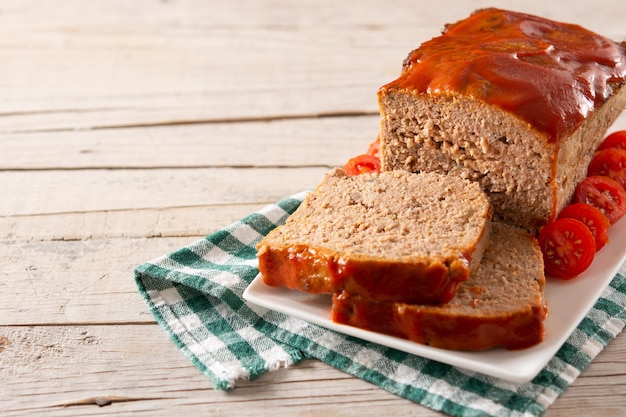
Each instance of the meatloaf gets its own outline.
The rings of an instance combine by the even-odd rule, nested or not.
[[[526,348],[542,341],[544,334],[543,323],[547,313],[544,295],[545,280],[541,252],[535,238],[526,232],[507,224],[494,222],[492,226],[492,243],[487,249],[479,268],[459,289],[456,295],[449,303],[440,305],[418,305],[405,303],[383,302],[364,298],[344,290],[334,295],[331,316],[333,321],[409,339],[416,342],[440,348],[458,350],[482,350],[500,346],[509,349]]]
[[[479,182],[495,208],[494,218],[532,229],[552,220],[569,201],[577,183],[584,177],[593,152],[609,126],[626,106],[626,43],[619,44],[576,25],[557,22],[534,16],[491,8],[477,11],[466,19],[446,26],[442,35],[424,43],[405,58],[399,78],[379,89],[381,156],[382,170],[432,171],[451,174]]]
[[[325,176],[321,183],[307,196],[301,205],[285,224],[274,229],[257,245],[259,268],[266,284],[294,289],[309,293],[334,293],[344,290],[371,299],[426,303],[446,302],[453,297],[460,283],[468,279],[471,271],[476,269],[489,242],[492,208],[486,196],[477,184],[460,178],[433,173],[415,174],[403,171],[347,176],[342,169],[336,168]]]

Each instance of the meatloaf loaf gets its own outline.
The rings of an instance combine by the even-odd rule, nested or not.
[[[597,145],[609,127],[626,105],[626,43],[619,44],[576,25],[561,23],[529,15],[496,9],[484,9],[459,22],[447,26],[442,35],[424,43],[405,58],[400,77],[379,89],[381,156],[382,170],[432,171],[452,174],[479,182],[495,208],[495,217],[528,228],[535,228],[553,219],[569,201],[577,183],[586,175],[586,168]]]
[[[471,271],[476,269],[489,242],[492,208],[486,196],[477,184],[460,178],[433,173],[414,174],[404,171],[348,176],[338,168],[327,174],[315,190],[309,193],[301,205],[285,224],[274,229],[257,245],[259,268],[265,283],[272,286],[281,286],[309,293],[334,293],[344,290],[371,299],[426,303],[447,302],[455,293],[460,283],[468,279]]]
[[[333,321],[410,339],[415,342],[445,349],[462,350],[483,350],[498,346],[510,349],[526,348],[542,341],[544,333],[543,322],[546,316],[546,305],[544,299],[545,278],[543,271],[542,255],[536,240],[526,232],[507,224],[495,222],[492,226],[492,243],[486,251],[479,268],[459,289],[456,295],[449,303],[437,306],[431,305],[414,305],[405,303],[383,302],[364,298],[346,291],[334,295],[331,316]]]

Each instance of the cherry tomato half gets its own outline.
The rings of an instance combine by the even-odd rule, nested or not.
[[[573,203],[585,203],[593,206],[599,209],[609,220],[614,225],[626,212],[626,191],[615,181],[607,177],[601,176],[589,176],[579,183],[575,191]]]
[[[598,209],[590,205],[583,203],[576,203],[565,207],[558,216],[559,219],[564,218],[572,218],[580,221],[588,227],[595,239],[595,248],[596,252],[602,248],[608,241],[608,230],[611,225],[607,217]]]
[[[543,227],[539,233],[538,240],[544,259],[544,267],[546,274],[559,278],[568,280],[574,278],[587,269],[592,262],[595,254],[595,249],[594,238],[591,232],[584,224],[577,220],[569,218],[562,218],[550,223]]]
[[[378,136],[375,141],[370,144],[366,153],[366,154],[371,155],[378,158],[380,157],[380,136]]]
[[[347,175],[359,175],[365,173],[376,172],[380,172],[380,161],[377,157],[370,155],[365,154],[363,155],[359,155],[350,159],[343,167],[344,171]]]
[[[602,150],[612,148],[617,148],[626,149],[626,129],[621,131],[617,131],[607,136],[599,146],[597,150]]]
[[[613,179],[620,184],[621,188],[626,188],[626,149],[614,148],[609,148],[597,152],[590,163],[588,169],[588,176],[592,176],[597,175],[606,176]]]

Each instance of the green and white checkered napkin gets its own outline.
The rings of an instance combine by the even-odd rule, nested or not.
[[[407,399],[454,416],[492,415],[496,416],[538,416],[567,388],[602,349],[623,329],[626,322],[626,273],[624,265],[599,301],[556,355],[533,381],[523,384],[517,384],[458,369],[450,366],[340,334],[283,314],[251,306],[242,299],[242,293],[258,273],[255,246],[260,239],[294,212],[306,194],[304,192],[269,206],[202,240],[136,268],[135,277],[140,292],[157,320],[181,351],[221,389],[233,389],[238,379],[255,378],[263,373],[313,357]]]

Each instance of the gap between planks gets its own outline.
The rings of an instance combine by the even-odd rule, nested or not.
[[[355,110],[353,111],[334,111],[306,114],[297,114],[269,115],[246,117],[230,117],[198,119],[188,119],[170,120],[149,122],[94,125],[87,128],[79,129],[87,131],[92,130],[107,130],[147,128],[166,127],[186,125],[223,124],[246,123],[270,122],[294,120],[348,117],[360,117],[379,116],[379,112]],[[34,111],[10,112],[0,113],[0,117],[13,116],[41,115],[54,114],[62,114],[66,112],[90,112],[94,110],[104,110],[102,109],[88,109],[68,110],[59,109],[48,111]],[[76,128],[70,127],[57,127],[55,128],[33,129],[22,128],[11,130],[11,134],[30,133],[50,133],[69,132],[76,131]]]

